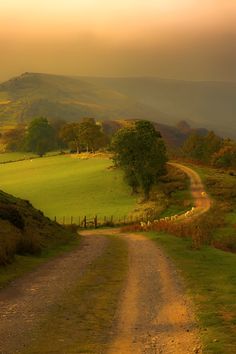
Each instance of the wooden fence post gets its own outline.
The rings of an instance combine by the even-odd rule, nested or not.
[[[87,228],[87,219],[85,215],[84,220],[84,228]]]
[[[56,223],[57,221],[57,217],[55,215],[54,220]]]
[[[97,214],[94,219],[94,223],[95,229],[96,229],[98,225],[97,218]]]

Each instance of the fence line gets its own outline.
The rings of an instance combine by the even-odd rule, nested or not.
[[[54,221],[62,225],[76,225],[81,228],[96,228],[106,226],[118,226],[132,224],[144,221],[152,220],[152,217],[149,216],[144,214],[144,215],[140,216],[136,216],[132,215],[128,216],[127,215],[114,217],[113,215],[109,216],[104,216],[98,217],[96,214],[94,217],[82,216],[84,217],[78,216],[79,217],[71,216],[63,216],[59,217],[55,216]]]

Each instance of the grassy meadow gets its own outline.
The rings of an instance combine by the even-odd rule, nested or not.
[[[195,304],[204,345],[204,354],[221,354],[219,353],[230,354],[235,353],[236,341],[236,305],[235,301],[236,295],[236,255],[232,254],[210,247],[204,247],[200,250],[196,250],[192,249],[190,239],[177,238],[177,237],[162,233],[151,232],[149,235],[153,240],[162,246],[175,262],[186,282],[187,288]]]
[[[38,155],[31,152],[3,152],[5,153],[0,153],[0,164],[2,164],[10,162],[14,162],[23,160],[39,158],[39,156]],[[47,155],[44,156],[49,157],[59,155],[59,151],[51,151],[45,154]]]
[[[17,161],[20,160],[34,158],[38,156],[33,153],[21,152],[11,152],[9,153],[1,153],[0,156],[0,163],[4,163]]]
[[[57,156],[45,158],[41,158],[0,165],[0,189],[15,196],[29,200],[36,208],[41,210],[49,217],[53,218],[56,216],[59,222],[65,215],[67,223],[73,215],[75,223],[78,218],[83,216],[92,217],[97,214],[100,218],[106,216],[122,217],[132,211],[136,202],[136,198],[132,196],[129,188],[123,180],[123,175],[121,171],[116,169],[110,168],[112,164],[111,160],[107,159],[89,159],[85,160],[73,158],[69,156]]]

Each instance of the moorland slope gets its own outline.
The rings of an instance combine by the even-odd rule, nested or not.
[[[236,83],[228,82],[192,82],[160,79],[156,78],[108,78],[74,77],[33,73],[26,73],[0,84],[0,118],[1,124],[9,124],[29,121],[36,116],[45,116],[52,119],[58,118],[68,121],[75,121],[87,116],[100,120],[133,119],[147,119],[160,123],[175,126],[180,120],[186,120],[195,127],[202,127],[215,130],[218,134],[235,137],[235,128],[236,105],[235,101]]]

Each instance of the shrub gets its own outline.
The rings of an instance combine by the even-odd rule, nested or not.
[[[2,219],[1,223],[0,234],[0,265],[5,265],[8,263],[12,262],[14,258],[14,256],[17,250],[17,244],[20,237],[21,236],[20,231],[7,221]]]
[[[25,224],[23,219],[20,213],[14,205],[10,205],[0,204],[0,219],[7,220],[12,224],[23,231]]]
[[[213,240],[212,245],[216,248],[218,248],[224,251],[236,253],[236,237],[234,236],[227,236],[222,239],[218,240]]]

